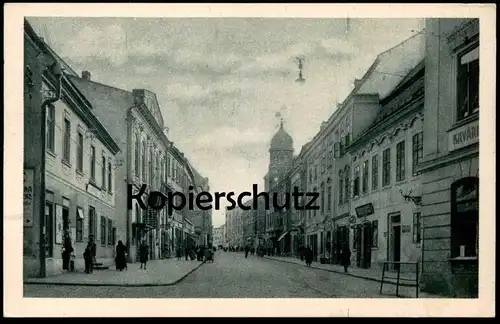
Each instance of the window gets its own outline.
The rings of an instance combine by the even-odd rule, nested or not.
[[[372,190],[377,190],[378,188],[378,155],[374,155],[372,158]]]
[[[368,160],[365,160],[363,164],[363,170],[362,187],[362,193],[365,194],[367,193],[368,189]]]
[[[416,243],[420,243],[421,241],[421,213],[419,212],[417,212],[413,214],[413,242]]]
[[[354,174],[353,193],[353,197],[359,196],[360,184],[360,167],[356,165]]]
[[[77,161],[76,170],[80,172],[81,173],[83,173],[83,163],[84,143],[84,138],[82,133],[80,132],[82,131],[78,131],[78,138],[77,157]]]
[[[47,201],[45,205],[45,253],[46,257],[53,257],[54,230],[54,221],[53,223],[54,216],[54,206],[52,202]]]
[[[92,235],[95,239],[96,231],[96,219],[95,208],[91,206],[89,206],[89,220],[88,224],[89,232],[89,236],[91,236]]]
[[[101,186],[103,190],[106,190],[106,160],[105,156],[102,156],[101,173]],[[104,155],[104,152],[103,153]]]
[[[343,172],[341,171],[339,171],[339,204],[340,206],[343,202],[343,193],[344,187],[343,183],[344,181]]]
[[[350,170],[348,169],[347,168],[344,172],[345,179],[344,182],[344,201],[346,204],[349,200],[350,194],[350,179],[349,174]]]
[[[397,144],[396,151],[396,181],[403,181],[405,178],[405,141],[402,141]]]
[[[108,245],[114,245],[113,242],[113,232],[112,221],[113,220],[109,219],[107,221],[108,238]]]
[[[332,192],[332,188],[330,183],[328,186],[327,193],[328,197],[327,202],[327,210],[330,211],[331,209],[331,204]]]
[[[324,210],[325,200],[325,196],[324,183],[322,183],[321,186],[321,200],[320,205],[321,203],[320,212],[323,213],[325,209]]]
[[[153,166],[153,154],[151,149],[149,152],[149,158],[148,177],[150,186],[153,186],[154,177]]]
[[[309,171],[309,181],[311,184],[313,177],[312,167]]]
[[[108,192],[111,193],[112,193],[112,167],[110,162],[108,162]]]
[[[390,168],[391,170],[390,161],[390,148],[387,148],[387,149],[383,151],[383,158],[382,165],[383,163],[382,178],[382,186],[386,186],[390,184]]]
[[[94,181],[95,183],[95,172],[96,162],[95,147],[93,146],[91,146],[90,163],[90,180]]]
[[[100,221],[100,237],[101,245],[105,245],[106,243],[106,224],[107,226],[106,218],[105,216],[101,216]]]
[[[51,104],[47,106],[46,111],[46,143],[47,149],[51,151],[51,152],[55,152],[55,107]]]
[[[75,240],[78,242],[83,242],[83,223],[84,217],[83,210],[81,207],[77,207],[76,224],[76,236]]]
[[[451,257],[478,257],[479,219],[479,179],[475,177],[468,177],[459,180],[452,184],[451,189],[451,218]]]
[[[146,144],[147,143],[143,142],[142,147],[141,158],[142,156],[141,166],[142,170],[141,174],[141,178],[143,182],[146,182]]]
[[[412,153],[413,171],[413,175],[417,175],[416,168],[419,162],[422,160],[423,156],[423,132],[419,132],[421,133],[418,133],[413,136],[412,147]]]
[[[373,222],[372,220],[372,242],[371,246],[374,247],[378,247],[378,220],[374,220]]]
[[[69,119],[65,118],[64,119],[63,148],[63,160],[68,163],[72,162],[71,161],[70,158],[71,158],[70,154],[71,142],[71,123]]]
[[[457,80],[457,121],[461,120],[474,114],[479,112],[479,43],[477,46],[462,53],[458,57]]]
[[[135,176],[138,176],[139,174],[140,148],[139,136],[136,133],[135,137],[134,154],[134,166]]]

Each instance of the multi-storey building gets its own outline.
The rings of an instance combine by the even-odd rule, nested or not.
[[[294,191],[301,192],[305,192],[302,185],[304,176],[302,158],[304,154],[298,154],[300,155],[294,158],[292,168],[289,175],[290,181],[290,186],[289,190],[291,208],[288,214],[287,224],[289,225],[288,231],[290,234],[290,251],[292,256],[299,256],[299,248],[304,245],[304,216],[305,212],[303,208],[306,200],[304,196],[297,198],[293,196]],[[296,202],[298,206],[294,206]]]
[[[352,221],[353,227],[352,246],[354,265],[363,268],[378,267],[385,261],[419,261],[421,256],[421,208],[407,199],[403,195],[420,195],[420,175],[415,168],[422,158],[423,133],[424,77],[425,65],[423,59],[401,82],[391,93],[380,101],[380,111],[370,126],[353,138],[348,148],[351,158],[351,193],[351,209],[356,219]]]
[[[25,124],[25,139],[26,143],[24,176],[25,180],[25,199],[32,197],[26,193],[33,193],[35,170],[41,173],[43,186],[36,192],[41,199],[38,205],[39,211],[43,208],[43,213],[25,209],[25,276],[52,275],[63,271],[61,250],[71,245],[76,256],[75,267],[83,269],[84,263],[81,257],[89,239],[93,238],[96,243],[96,261],[109,264],[113,263],[113,253],[120,221],[119,216],[116,211],[115,169],[120,166],[116,156],[120,149],[107,130],[94,113],[94,108],[66,74],[58,69],[40,69],[39,63],[44,63],[52,67],[61,65],[60,59],[36,34],[27,21],[25,21],[25,50],[27,67],[28,77],[32,80],[25,80]],[[45,131],[42,143],[37,142],[33,125],[41,123],[34,121],[44,115]],[[43,240],[33,240],[36,235],[33,230],[34,223],[38,225]],[[35,84],[41,93],[41,97],[31,91]],[[39,264],[33,256],[33,250],[40,253]],[[40,57],[43,61],[33,60],[33,55]],[[35,155],[39,147],[44,154]]]
[[[235,248],[241,248],[244,246],[243,227],[243,214],[241,209],[236,206],[232,209],[226,208],[226,222],[228,242],[229,246]]]
[[[224,247],[225,243],[225,237],[224,239],[225,229],[225,225],[222,225],[218,227],[213,229],[213,246],[218,248],[223,247]]]
[[[422,283],[425,290],[457,297],[478,297],[479,187],[479,43],[479,19],[427,19],[425,33],[426,40],[425,117],[423,144],[423,159],[418,170],[422,175],[422,193],[423,241],[423,265]]]

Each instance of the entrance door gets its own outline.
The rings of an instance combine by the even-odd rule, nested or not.
[[[371,223],[366,223],[363,227],[361,238],[362,244],[362,258],[361,267],[364,268],[370,268],[371,266],[371,242],[372,238],[371,231]]]
[[[362,228],[361,226],[357,226],[354,230],[354,247],[356,250],[356,266],[358,267],[362,267],[362,257],[363,259],[362,253],[363,251],[362,246]]]
[[[390,214],[388,218],[389,225],[388,246],[389,247],[388,252],[388,256],[387,254],[388,261],[398,262],[400,261],[401,245],[401,216],[399,212],[394,214]],[[394,265],[389,269],[395,270],[399,269],[399,265]]]

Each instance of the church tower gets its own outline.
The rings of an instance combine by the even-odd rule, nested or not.
[[[270,163],[267,177],[268,181],[268,188],[272,188],[283,179],[286,174],[292,167],[293,155],[293,139],[284,129],[283,124],[283,120],[282,118],[279,129],[272,139],[269,151],[270,155]]]

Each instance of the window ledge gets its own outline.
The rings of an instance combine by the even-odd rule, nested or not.
[[[57,157],[56,153],[51,150],[52,149],[47,148],[46,151],[47,154],[52,157],[55,158]]]
[[[475,113],[453,124],[451,128],[446,131],[449,132],[450,132],[465,125],[470,123],[479,119],[479,113]]]
[[[81,177],[84,177],[85,176],[83,172],[83,171],[77,169],[76,172],[77,175]]]
[[[72,167],[70,161],[69,163],[66,159],[62,158],[64,159],[61,159],[62,164],[63,164],[69,168],[70,168]]]
[[[450,258],[449,261],[477,261],[478,259],[478,257],[457,257],[453,258]]]

